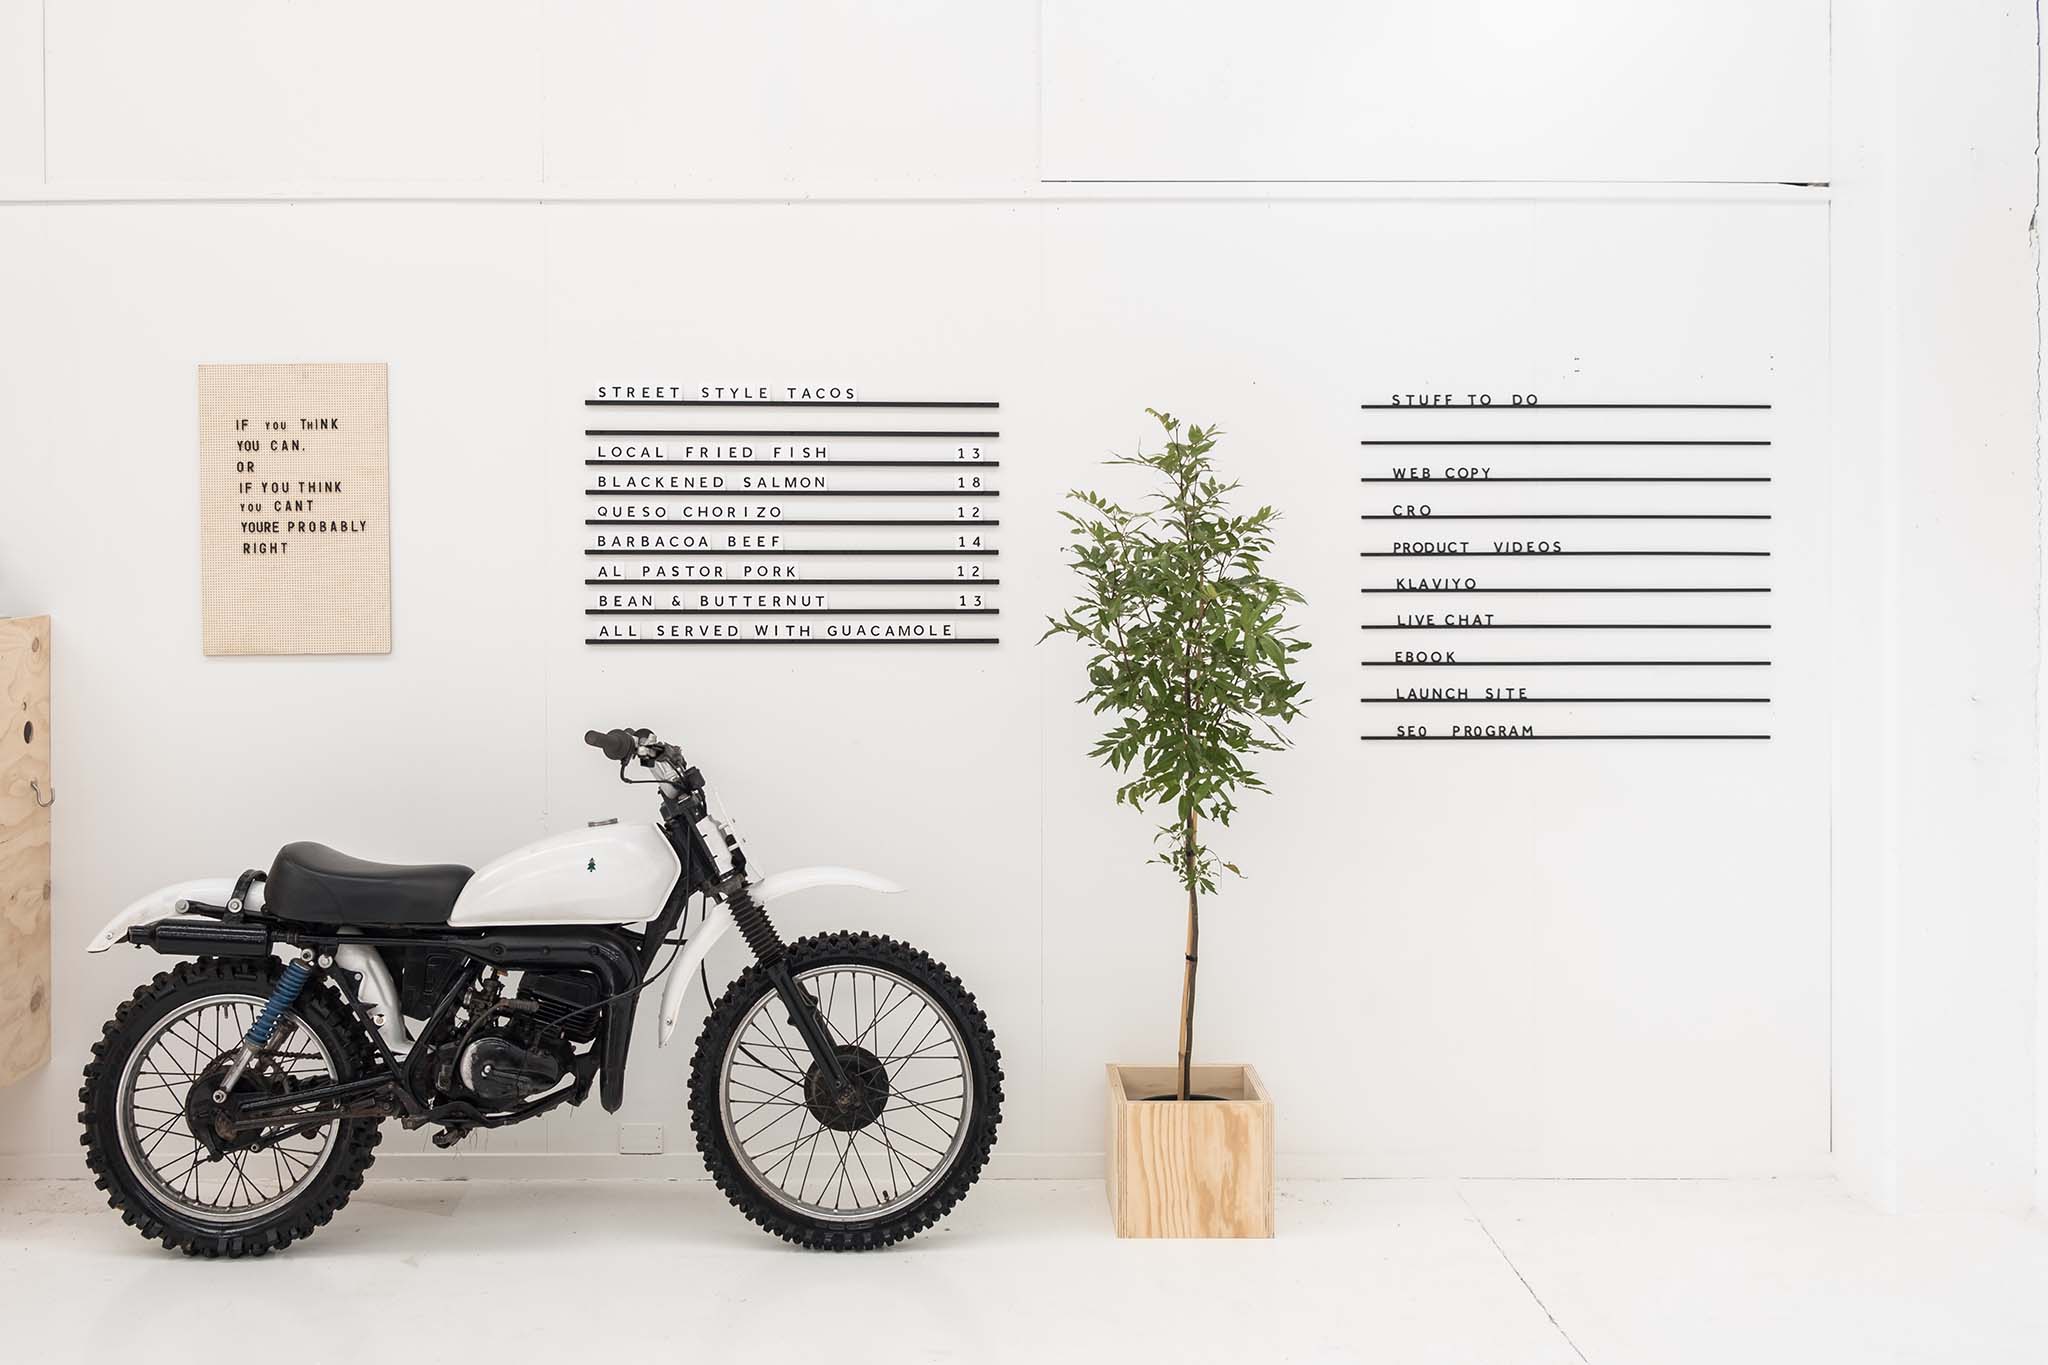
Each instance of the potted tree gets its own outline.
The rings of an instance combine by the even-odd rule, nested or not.
[[[1272,1236],[1272,1104],[1250,1065],[1193,1065],[1201,898],[1214,892],[1220,871],[1242,875],[1209,844],[1210,830],[1229,824],[1239,792],[1265,790],[1250,761],[1259,753],[1287,747],[1284,726],[1298,715],[1304,698],[1290,667],[1307,647],[1285,617],[1301,595],[1262,573],[1278,514],[1271,506],[1239,516],[1228,505],[1237,484],[1216,477],[1211,458],[1219,433],[1149,409],[1166,433],[1162,449],[1110,460],[1147,471],[1159,485],[1138,508],[1128,508],[1089,490],[1069,494],[1087,510],[1062,510],[1072,534],[1067,555],[1082,584],[1076,602],[1050,621],[1046,636],[1069,635],[1088,649],[1086,701],[1115,719],[1090,753],[1124,776],[1114,799],[1171,815],[1158,831],[1154,860],[1170,869],[1186,895],[1186,930],[1176,1067],[1109,1066],[1108,1190],[1119,1236]]]

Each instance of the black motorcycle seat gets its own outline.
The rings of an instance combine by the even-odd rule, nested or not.
[[[265,888],[264,910],[293,922],[341,925],[444,925],[460,893],[474,873],[462,865],[388,865],[355,858],[316,842],[294,842],[281,848],[269,872]]]

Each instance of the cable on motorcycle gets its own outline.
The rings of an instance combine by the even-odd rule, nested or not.
[[[552,1023],[558,1028],[561,1023],[585,1013],[602,1008],[639,993],[660,979],[674,964],[682,949],[681,941],[673,946],[668,957],[658,969],[644,980],[625,990],[592,1003],[569,1011],[557,1017]]]
[[[646,779],[633,779],[626,775],[628,767],[634,760],[629,759],[620,761],[620,781],[627,785],[659,785],[667,779],[656,777]]]
[[[652,974],[631,988],[561,1015],[554,1022],[557,1027],[564,1021],[603,1007],[637,994],[660,979],[674,964],[687,941],[686,937],[664,941],[664,946],[671,946],[671,952],[661,966]],[[707,899],[701,894],[697,897],[699,930],[708,917]],[[700,979],[709,1002],[708,973],[704,964],[700,962]],[[687,909],[683,920],[687,929]]]
[[[710,993],[708,979],[708,959],[699,959],[700,980],[707,1008],[714,1002]],[[701,894],[698,899],[699,927],[701,933],[708,917],[707,899]]]

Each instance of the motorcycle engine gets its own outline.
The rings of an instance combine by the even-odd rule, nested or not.
[[[523,973],[514,996],[520,1007],[498,1014],[497,1028],[468,1042],[457,1057],[452,1080],[486,1107],[501,1108],[519,1104],[552,1089],[575,1064],[575,1047],[593,1041],[602,1018],[603,992],[594,974],[572,971]]]
[[[467,1046],[458,1058],[456,1074],[463,1087],[488,1106],[517,1104],[556,1085],[564,1071],[562,1059],[552,1052],[523,1046],[502,1035],[480,1038]]]

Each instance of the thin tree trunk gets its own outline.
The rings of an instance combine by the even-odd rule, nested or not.
[[[1197,821],[1191,812],[1187,818],[1184,851],[1188,880],[1188,914],[1178,1059],[1179,1067],[1178,1097],[1182,1102],[1189,1099],[1199,937],[1198,895],[1194,880]]]

